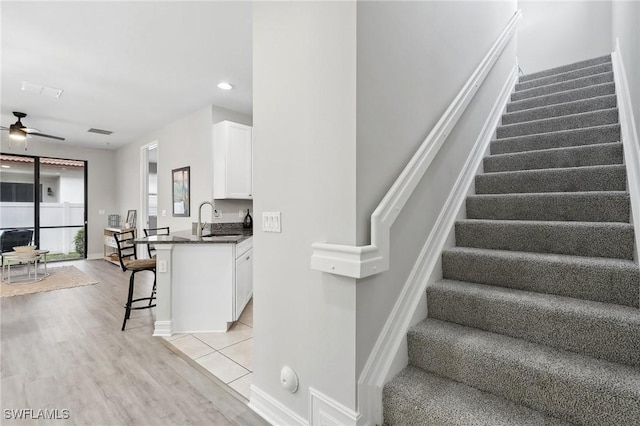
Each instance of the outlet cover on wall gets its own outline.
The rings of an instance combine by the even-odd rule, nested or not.
[[[263,232],[274,232],[281,233],[281,212],[263,212],[262,218],[263,228]]]

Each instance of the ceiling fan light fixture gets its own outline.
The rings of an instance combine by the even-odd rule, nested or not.
[[[10,131],[9,135],[12,140],[22,141],[26,140],[27,134],[23,129],[15,125],[11,125],[10,127]]]

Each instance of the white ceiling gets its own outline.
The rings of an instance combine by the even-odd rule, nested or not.
[[[72,2],[13,2],[1,1],[0,5],[1,27],[1,124],[6,127],[15,122],[12,111],[26,112],[27,116],[22,123],[43,133],[66,137],[65,143],[35,136],[30,143],[55,143],[113,149],[134,141],[157,129],[200,108],[213,104],[248,114],[252,114],[251,65],[251,3],[242,1],[222,2],[218,1]],[[62,97],[57,98],[20,91],[22,81],[63,89]],[[235,88],[230,91],[222,91],[215,86],[221,81],[229,81]],[[115,132],[109,136],[87,133],[91,127]]]

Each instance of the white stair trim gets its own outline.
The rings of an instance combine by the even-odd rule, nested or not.
[[[358,426],[358,422],[361,416],[357,413],[319,391],[313,388],[309,388],[309,414],[311,419],[310,426]]]
[[[382,424],[382,389],[389,370],[411,323],[412,318],[425,292],[429,279],[440,259],[441,253],[458,214],[461,209],[479,168],[517,80],[517,66],[515,66],[509,75],[464,165],[446,202],[443,207],[389,316],[363,369],[358,382],[358,410],[367,420],[367,424]]]
[[[251,409],[271,424],[277,426],[281,425],[294,426],[309,426],[309,423],[305,419],[259,388],[255,385],[250,385],[251,394],[250,401],[248,405]]]
[[[371,216],[371,244],[364,246],[353,246],[319,242],[312,244],[311,269],[356,278],[364,278],[385,271],[389,268],[389,235],[391,227],[445,141],[504,49],[515,33],[517,24],[521,18],[522,14],[519,9],[513,16],[496,41],[461,90],[414,155]]]
[[[627,173],[628,184],[628,188],[632,202],[631,202],[632,223],[635,229],[636,251],[635,257],[636,262],[640,262],[640,207],[633,203],[634,200],[640,201],[640,143],[634,117],[631,99],[631,94],[623,61],[618,38],[616,38],[615,51],[611,54],[619,113],[619,120],[621,128],[621,136]]]

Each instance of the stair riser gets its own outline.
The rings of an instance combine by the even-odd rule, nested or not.
[[[405,426],[409,425],[422,426],[464,425],[485,426],[507,425],[530,426],[570,426],[559,419],[546,416],[542,413],[512,403],[504,399],[413,367],[409,366],[384,386],[383,395],[384,426]]]
[[[577,298],[582,299],[635,307],[639,306],[639,293],[640,279],[637,267],[627,266],[602,265],[584,262],[578,257],[573,263],[560,258],[531,260],[528,256],[505,257],[497,253],[483,254],[456,251],[444,251],[442,259],[444,278],[477,283]]]
[[[623,147],[621,143],[610,143],[578,147],[574,147],[563,149],[558,149],[491,156],[484,158],[483,163],[485,173],[510,171],[557,168],[623,164]]]
[[[565,81],[588,76],[612,71],[612,63],[605,63],[589,67],[583,68],[567,72],[524,82],[516,84],[515,89],[516,91],[527,90],[533,88]]]
[[[498,139],[551,132],[573,129],[614,124],[618,122],[618,109],[609,109],[578,114],[567,116],[514,124],[498,127],[496,133]]]
[[[574,70],[593,66],[604,63],[611,62],[611,56],[609,55],[600,57],[586,60],[575,63],[562,66],[525,75],[524,75],[519,78],[519,82],[524,82],[541,78],[557,74],[565,73]]]
[[[517,101],[551,94],[575,89],[584,87],[613,82],[613,73],[603,73],[595,75],[568,81],[516,92],[511,95],[511,101]]]
[[[522,136],[506,139],[495,140],[490,143],[490,150],[492,155],[518,152],[533,151],[537,150],[559,148],[616,142],[620,142],[620,126],[616,124],[594,128],[567,130],[555,133],[540,134],[536,135]]]
[[[531,98],[509,103],[506,108],[506,112],[510,113],[560,104],[615,94],[615,87],[614,83],[605,83],[605,84],[590,86],[539,97]]]
[[[585,224],[549,222],[535,223],[507,221],[501,222],[465,222],[457,222],[455,226],[456,245],[460,247],[468,247],[539,253],[550,253],[592,257],[616,258],[621,259],[633,260],[634,250],[634,235],[633,228],[626,224],[603,224],[599,223]]]
[[[623,165],[613,165],[611,166],[600,166],[579,168],[535,170],[527,171],[494,173],[484,174],[476,176],[475,185],[476,194],[536,193],[551,192],[605,191],[626,191],[626,171]]]
[[[555,303],[544,300],[540,295],[515,291],[502,295],[486,294],[491,287],[462,283],[468,291],[455,291],[455,287],[449,288],[430,286],[427,290],[427,300],[429,317],[521,339],[610,361],[640,367],[640,313],[634,315],[606,315],[606,309],[588,310],[572,299],[561,299]]]
[[[527,110],[504,114],[502,118],[502,124],[506,125],[519,123],[550,118],[582,113],[599,110],[615,108],[617,104],[615,95],[608,95],[594,98],[542,107]]]
[[[409,361],[411,365],[502,397],[514,402],[578,424],[603,425],[630,425],[640,423],[640,391],[628,396],[627,389],[619,389],[610,383],[603,388],[597,383],[581,381],[582,375],[570,370],[559,371],[560,367],[552,365],[545,368],[536,368],[539,364],[529,365],[525,359],[499,354],[490,348],[482,346],[475,348],[469,340],[470,335],[458,334],[451,336],[444,336],[435,332],[417,334],[411,331],[408,335]]]
[[[468,219],[517,220],[560,221],[611,222],[617,222],[628,223],[630,219],[630,203],[628,194],[624,193],[606,194],[594,192],[589,194],[531,194],[480,196],[469,196],[466,201],[466,211]]]

